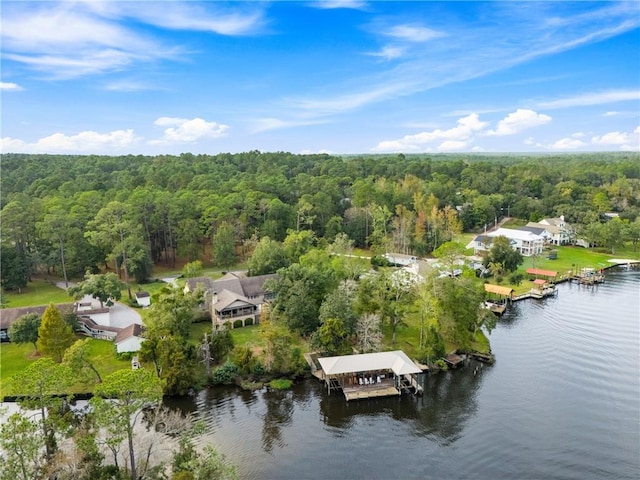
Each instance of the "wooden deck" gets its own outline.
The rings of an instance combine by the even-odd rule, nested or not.
[[[394,385],[392,381],[385,381],[379,384],[348,387],[343,387],[343,392],[347,401],[380,397],[391,396],[399,396],[401,393]]]

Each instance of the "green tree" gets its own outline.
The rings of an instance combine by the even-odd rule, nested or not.
[[[289,262],[284,248],[281,243],[266,237],[261,238],[248,261],[249,276],[255,276],[275,273],[281,268],[288,266]]]
[[[219,226],[213,238],[212,243],[213,252],[212,259],[215,265],[221,266],[227,268],[236,262],[235,239],[233,226],[226,222],[222,222]]]
[[[203,236],[197,221],[191,218],[186,218],[179,221],[177,226],[176,237],[178,244],[178,254],[185,257],[191,261],[197,260],[200,253],[200,247],[199,243]]]
[[[48,209],[41,222],[39,222],[38,227],[41,237],[49,239],[57,244],[60,256],[60,262],[65,283],[65,287],[69,287],[67,272],[66,254],[68,237],[79,231],[72,217],[59,205],[55,205]]]
[[[30,313],[22,316],[12,323],[9,329],[9,337],[13,343],[32,343],[37,352],[38,331],[41,323],[41,317],[35,313]]]
[[[198,260],[194,260],[184,265],[182,270],[182,274],[183,278],[194,278],[202,276],[203,272],[203,266],[202,262]]]
[[[94,392],[95,396],[89,401],[94,411],[98,425],[105,429],[107,433],[107,441],[111,444],[119,444],[125,439],[128,447],[129,467],[130,480],[137,480],[139,473],[136,461],[136,454],[134,441],[136,434],[136,427],[146,407],[159,405],[162,399],[163,388],[162,383],[152,372],[146,369],[130,370],[118,370],[107,376],[101,384],[97,385]]]
[[[14,413],[4,420],[0,428],[0,449],[3,453],[0,457],[0,480],[30,480],[41,478],[45,464],[42,453],[45,449],[44,438],[36,422],[19,413]]]
[[[344,355],[350,353],[352,349],[351,345],[350,336],[345,326],[344,321],[338,318],[327,318],[324,322],[313,334],[310,342],[312,347],[322,352],[327,356]]]
[[[71,327],[65,322],[60,311],[56,308],[54,304],[50,304],[43,314],[41,324],[38,330],[37,350],[44,354],[52,357],[57,363],[61,363],[65,350],[75,342],[76,338]]]
[[[85,295],[89,295],[100,301],[101,306],[103,309],[105,303],[109,306],[113,305],[113,301],[119,301],[122,294],[121,290],[127,286],[120,281],[117,275],[112,272],[102,274],[85,274],[85,280],[68,289],[68,293],[75,299],[79,300]]]
[[[411,281],[403,270],[387,270],[380,271],[377,275],[369,277],[361,281],[358,292],[358,299],[361,310],[366,313],[379,313],[383,321],[387,321],[392,331],[392,343],[396,341],[397,328],[404,324],[404,317],[414,300],[414,294]]]
[[[131,206],[117,201],[112,201],[100,210],[94,219],[88,225],[86,235],[90,242],[95,245],[106,249],[111,252],[110,257],[116,264],[116,269],[119,273],[121,268],[124,272],[124,280],[128,290],[129,299],[133,298],[130,286],[130,270],[129,253],[133,249],[133,245],[144,243],[142,228],[134,219],[131,210]]]
[[[2,261],[0,263],[0,286],[7,291],[17,290],[20,294],[22,288],[26,287],[30,276],[29,265],[26,256],[14,247],[2,244],[0,247],[0,257]]]
[[[87,338],[86,339],[78,340],[69,347],[66,351],[63,358],[63,363],[69,367],[80,380],[87,380],[87,377],[91,376],[95,376],[99,384],[102,382],[102,377],[91,360],[90,351],[90,345],[91,339]]]
[[[487,269],[490,264],[501,264],[505,271],[512,272],[517,270],[518,266],[522,264],[524,260],[520,252],[513,249],[508,238],[503,236],[493,237],[491,248],[483,260],[483,264]]]
[[[45,459],[50,459],[56,450],[58,438],[65,433],[68,424],[62,416],[63,406],[67,400],[59,395],[66,392],[73,380],[72,374],[65,365],[59,365],[50,358],[41,358],[30,364],[23,370],[10,379],[9,394],[18,396],[18,402],[21,407],[28,410],[35,410],[39,412],[39,427],[45,442]]]
[[[356,283],[352,280],[348,280],[340,283],[338,287],[327,295],[324,299],[319,310],[319,319],[321,324],[324,324],[328,319],[332,318],[341,320],[343,327],[349,335],[354,333],[357,320],[357,316],[354,310],[354,303],[356,299],[357,287]]]

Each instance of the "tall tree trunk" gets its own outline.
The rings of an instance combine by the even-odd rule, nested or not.
[[[131,480],[138,480],[137,477],[135,458],[134,446],[133,437],[133,426],[129,425],[127,429],[128,443],[130,459]]]
[[[67,274],[66,269],[65,259],[64,252],[64,248],[62,238],[59,238],[60,246],[61,259],[63,274],[64,279],[65,283],[65,288],[69,287]]]

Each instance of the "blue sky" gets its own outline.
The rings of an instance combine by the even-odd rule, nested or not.
[[[51,153],[134,154],[242,152],[252,150],[301,153],[558,152],[640,150],[640,2],[543,1],[445,2],[428,1],[394,2],[342,0],[304,2],[122,1],[15,2],[1,1],[1,123],[2,152]]]

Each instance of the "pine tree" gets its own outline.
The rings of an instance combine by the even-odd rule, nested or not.
[[[65,322],[61,313],[52,303],[45,311],[42,318],[41,324],[38,330],[38,337],[37,346],[39,351],[43,354],[52,357],[56,362],[60,363],[67,348],[75,342],[76,338],[70,326]]]

